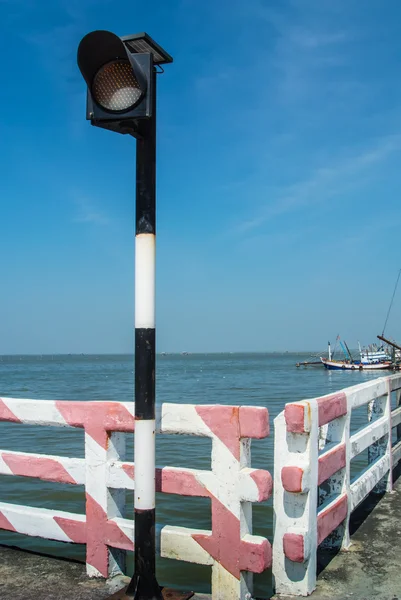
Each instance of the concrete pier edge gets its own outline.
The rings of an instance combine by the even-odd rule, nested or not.
[[[401,478],[398,478],[393,492],[379,497],[371,494],[360,508],[354,512],[352,526],[353,531],[351,548],[334,556],[329,552],[320,552],[319,557],[322,570],[319,576],[317,589],[312,595],[313,600],[401,600],[401,570],[400,566],[401,546]],[[12,547],[0,545],[0,600],[105,600],[129,583],[129,578],[121,576],[108,580],[87,578],[84,563],[58,558]],[[196,600],[210,600],[211,595],[197,593],[192,597]],[[271,600],[294,600],[294,596],[273,596]]]

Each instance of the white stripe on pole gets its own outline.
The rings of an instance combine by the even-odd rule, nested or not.
[[[155,508],[155,445],[154,441],[155,431],[155,420],[144,420],[140,419],[135,421],[135,508],[143,510]],[[153,439],[152,443],[149,441]]]
[[[138,234],[135,239],[135,328],[155,328],[155,234]]]

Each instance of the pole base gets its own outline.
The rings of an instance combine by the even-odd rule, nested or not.
[[[194,592],[183,592],[169,588],[161,588],[160,591],[162,600],[189,600],[194,596]],[[141,597],[139,596],[127,595],[128,586],[126,586],[120,590],[107,598],[106,600],[132,600],[133,598],[139,600]]]

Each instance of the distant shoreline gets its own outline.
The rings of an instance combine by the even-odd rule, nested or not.
[[[169,356],[180,356],[184,357],[189,356],[200,356],[243,355],[286,355],[290,354],[303,355],[315,355],[323,353],[325,352],[322,350],[286,350],[280,351],[216,351],[194,352],[159,352],[155,355],[162,357]],[[0,354],[0,358],[13,358],[17,357],[26,358],[40,357],[44,358],[59,357],[72,357],[76,358],[83,357],[133,357],[135,353],[42,353],[22,353],[20,354]]]

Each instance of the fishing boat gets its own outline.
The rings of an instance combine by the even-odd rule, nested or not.
[[[359,361],[355,361],[353,362],[345,360],[330,360],[321,356],[321,361],[326,369],[333,370],[353,370],[351,371],[360,370],[358,371],[367,370],[380,370],[391,369],[393,364],[391,361],[372,363],[363,363]]]
[[[360,357],[362,364],[376,364],[391,361],[391,355],[389,349],[383,345],[379,346],[376,344],[372,344],[362,349],[360,343],[358,342]]]
[[[401,346],[384,336],[384,334],[391,310],[401,275],[401,268],[398,273],[394,290],[392,296],[384,325],[382,334],[377,336],[382,345],[372,344],[363,348],[358,341],[359,353],[359,361],[354,359],[346,343],[341,341],[338,335],[333,354],[331,351],[330,342],[328,346],[328,358],[324,357],[319,357],[325,368],[332,370],[371,370],[383,370],[388,369],[401,370]],[[344,360],[334,360],[334,356],[337,346],[338,341],[344,354]]]
[[[393,368],[393,363],[390,356],[387,352],[384,346],[377,347],[373,345],[367,348],[362,349],[359,343],[359,361],[354,359],[345,341],[343,344],[338,335],[336,342],[339,342],[345,357],[343,360],[335,360],[332,355],[330,342],[328,346],[328,358],[320,357],[320,359],[325,368],[331,370],[350,370],[354,371],[373,370],[383,370]]]

